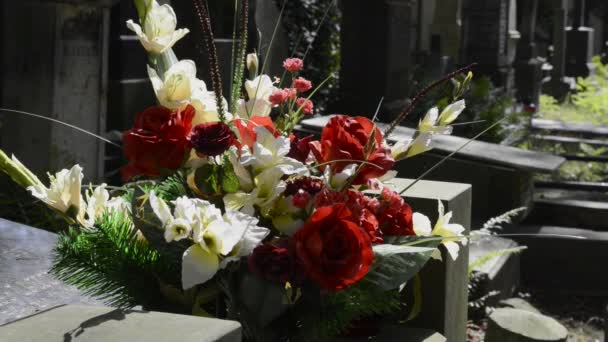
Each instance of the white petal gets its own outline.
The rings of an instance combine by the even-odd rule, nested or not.
[[[156,216],[157,216],[164,226],[170,222],[173,218],[170,209],[166,203],[161,199],[157,197],[154,191],[149,192],[149,198],[150,204]]]
[[[444,109],[439,117],[439,125],[443,126],[448,125],[458,118],[458,117],[466,107],[464,100],[460,100],[456,102],[449,105]]]
[[[430,219],[426,216],[420,213],[416,212],[413,215],[413,224],[414,232],[415,232],[417,236],[427,236],[431,235],[432,229]]]
[[[198,284],[201,284],[211,279],[217,271],[219,267],[219,259],[217,255],[205,250],[198,244],[194,244],[184,252],[182,259],[182,285],[183,289],[188,289]]]
[[[165,226],[165,231],[164,235],[166,242],[178,241],[186,238],[191,234],[192,228],[190,222],[182,218],[177,219],[173,220]]]
[[[445,224],[444,227],[444,229],[450,232],[454,235],[462,235],[462,234],[465,230],[465,229],[462,225],[458,224]]]
[[[444,243],[443,244],[446,248],[452,259],[452,260],[456,260],[459,254],[459,247],[458,243],[450,241]]]
[[[229,255],[230,253],[240,240],[245,232],[246,227],[239,224],[231,225],[222,220],[218,220],[211,223],[207,228],[206,233],[209,233],[215,240],[219,244],[219,248],[218,252],[223,255]]]
[[[426,132],[418,135],[414,140],[409,146],[407,153],[405,157],[409,158],[414,156],[425,152],[431,149],[431,145],[433,133]]]

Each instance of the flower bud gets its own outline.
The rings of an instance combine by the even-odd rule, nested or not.
[[[251,53],[246,56],[246,63],[250,78],[250,79],[254,79],[257,75],[258,74],[259,62],[258,57],[256,53]]]

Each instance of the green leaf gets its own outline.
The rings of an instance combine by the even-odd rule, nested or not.
[[[417,274],[430,258],[435,248],[403,246],[388,244],[381,244],[373,247],[374,253],[374,261],[369,272],[361,281],[364,285],[369,286],[375,291],[383,292],[395,289],[401,286]]]
[[[206,164],[196,170],[195,175],[195,183],[200,191],[207,194],[216,194],[220,192],[221,188],[219,171],[219,166],[211,164]]]
[[[221,174],[220,174],[222,190],[226,193],[236,193],[240,188],[240,183],[232,165],[229,161],[225,161],[221,167]]]

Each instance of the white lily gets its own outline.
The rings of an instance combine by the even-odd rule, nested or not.
[[[177,22],[176,15],[172,7],[166,4],[161,6],[154,0],[153,8],[146,14],[143,28],[138,24],[129,19],[126,23],[128,28],[134,32],[138,37],[142,45],[148,52],[156,54],[161,54],[171,47],[179,40],[189,33],[189,29],[180,29],[176,30]]]
[[[270,232],[267,228],[258,227],[258,219],[229,209],[224,216],[217,217],[215,214],[207,217],[209,221],[200,225],[201,230],[194,233],[193,238],[196,243],[189,247],[182,256],[182,287],[186,289],[205,282],[212,278],[219,270],[225,267],[230,263],[250,254],[253,250]],[[211,210],[215,212],[215,207],[208,202],[200,200],[195,200],[197,205],[203,204],[199,208],[201,213]]]
[[[272,208],[274,202],[286,188],[286,183],[280,179],[284,174],[279,168],[272,168],[263,172],[254,178],[254,186],[252,191],[248,193],[240,192],[225,195],[224,200],[225,206],[230,209],[237,210],[252,216],[255,212],[254,205],[261,209],[263,215],[266,215]]]
[[[467,238],[458,238],[466,230],[463,226],[459,224],[450,223],[452,212],[444,213],[444,207],[441,201],[438,199],[438,219],[431,231],[431,223],[428,217],[420,213],[413,213],[413,224],[415,233],[420,236],[426,236],[431,235],[449,238],[441,241],[454,261],[457,259],[459,252],[459,245],[457,241],[467,244]]]
[[[234,145],[229,149],[228,154],[229,160],[232,165],[239,182],[240,187],[242,191],[248,192],[253,189],[253,182],[252,177],[250,173],[243,165],[240,159],[239,154],[236,147]]]
[[[264,126],[257,126],[255,130],[257,137],[253,147],[252,153],[248,147],[244,147],[241,152],[241,161],[244,166],[252,166],[255,173],[258,174],[266,170],[277,168],[285,175],[291,175],[295,174],[304,175],[308,175],[308,170],[304,164],[294,159],[286,156],[290,150],[290,143],[289,138],[283,136],[275,137]]]
[[[167,242],[178,241],[189,237],[193,230],[194,226],[200,224],[200,220],[196,212],[194,204],[190,199],[185,196],[177,199],[174,203],[175,203],[174,213],[172,214],[170,209],[166,202],[156,196],[155,192],[151,191],[149,195],[149,201],[154,213],[160,219],[164,232],[164,237]]]
[[[106,190],[107,184],[103,183],[92,191],[88,190],[86,199],[87,205],[86,209],[87,219],[87,226],[92,227],[94,224],[96,219],[102,215],[106,209],[110,196],[109,192]]]
[[[295,214],[303,210],[294,206],[291,199],[281,196],[275,203],[271,213],[272,221],[274,227],[281,232],[289,236],[293,235],[300,228],[304,225],[305,221],[295,215]]]
[[[269,100],[270,95],[277,89],[268,75],[260,75],[252,80],[245,81],[245,87],[248,97],[248,101],[240,100],[238,102],[237,114],[241,117],[248,118],[252,116],[269,116],[273,105]]]
[[[53,176],[49,174],[50,184],[48,188],[41,184],[30,186],[27,189],[32,195],[42,201],[50,207],[75,219],[82,224],[86,224],[84,217],[86,204],[81,193],[81,184],[83,177],[82,169],[78,164],[73,166],[70,170],[64,169],[58,172]]]

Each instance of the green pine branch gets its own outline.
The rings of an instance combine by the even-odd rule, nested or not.
[[[119,213],[105,215],[100,219],[97,228],[90,230],[71,229],[61,234],[55,249],[54,261],[51,273],[61,280],[80,289],[85,294],[102,300],[107,304],[115,307],[128,308],[138,305],[155,308],[163,307],[163,299],[159,289],[159,278],[168,283],[176,283],[172,276],[178,273],[174,265],[149,246],[145,240],[140,239],[129,218]]]

